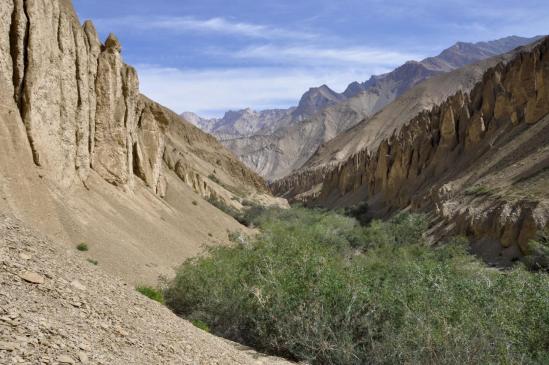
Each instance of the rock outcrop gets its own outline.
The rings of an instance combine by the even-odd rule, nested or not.
[[[465,233],[479,239],[490,239],[500,242],[504,248],[518,247],[522,253],[526,253],[528,240],[534,237],[535,233],[546,225],[549,218],[549,177],[546,172],[549,167],[549,37],[515,55],[511,61],[498,64],[487,71],[480,82],[468,94],[460,91],[429,111],[423,111],[389,137],[378,141],[374,150],[363,149],[342,163],[303,171],[273,184],[274,191],[283,196],[325,206],[349,206],[361,201],[368,201],[373,216],[381,216],[399,209],[407,208],[433,210],[445,221],[444,228],[453,227],[452,233]]]
[[[1,81],[0,88],[5,99],[13,99],[24,123],[35,164],[41,167],[51,180],[65,188],[77,183],[86,181],[92,170],[109,183],[131,190],[136,177],[141,179],[155,192],[164,190],[165,185],[161,178],[166,167],[164,154],[174,154],[166,148],[180,127],[195,138],[188,138],[188,143],[196,143],[198,139],[214,145],[218,142],[189,126],[181,127],[185,122],[159,105],[140,95],[138,77],[134,68],[125,64],[122,58],[122,45],[112,33],[102,45],[92,23],[88,21],[82,27],[69,1],[34,1],[8,0],[1,4],[2,26],[0,37]],[[227,155],[223,162],[236,180],[257,190],[266,191],[262,179],[240,166]],[[201,173],[195,170],[195,181]],[[205,192],[209,189],[201,187],[198,191]],[[197,169],[188,165],[186,169]],[[208,184],[203,180],[200,185]]]
[[[92,23],[88,21],[81,25],[69,0],[2,0],[0,4],[0,211],[9,213],[71,248],[82,241],[94,247],[94,260],[99,260],[106,269],[134,284],[143,282],[154,283],[160,275],[172,275],[175,266],[202,251],[205,244],[227,244],[228,231],[245,230],[238,222],[205,201],[212,196],[235,208],[241,208],[244,199],[263,204],[285,204],[270,195],[263,179],[250,170],[216,140],[165,108],[140,94],[137,71],[123,62],[121,43],[112,33],[102,44]]]

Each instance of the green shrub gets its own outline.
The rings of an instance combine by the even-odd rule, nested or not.
[[[253,202],[247,201],[247,205],[243,203],[244,208],[243,211],[238,214],[237,221],[244,225],[250,227],[255,227],[258,223],[257,219],[262,215],[266,208],[262,206],[254,204]]]
[[[229,205],[222,200],[214,196],[210,196],[208,199],[208,202],[225,213],[231,216],[241,224],[250,227],[254,226],[256,222],[256,218],[261,215],[261,214],[265,208],[258,205],[253,205],[247,206],[241,211]]]
[[[84,252],[89,250],[89,248],[87,244],[85,243],[81,243],[76,246],[76,248],[79,252],[80,251]]]
[[[257,205],[257,204],[250,200],[246,199],[244,199],[241,204],[246,207],[252,207]]]
[[[230,242],[237,244],[246,244],[247,242],[247,236],[241,232],[239,231],[232,231],[228,233],[228,238]]]
[[[221,182],[218,177],[213,174],[210,174],[208,177],[210,180],[218,184],[219,185],[221,185]]]
[[[195,200],[193,200],[192,203],[195,207],[196,206],[198,205],[198,202]]]
[[[536,239],[530,241],[527,254],[524,258],[524,261],[528,268],[535,270],[540,270],[549,271],[549,227],[546,227],[545,229],[539,232]]]
[[[229,205],[224,201],[220,199],[213,195],[212,195],[206,199],[209,203],[225,213],[234,217],[238,216],[240,213],[237,209]]]
[[[362,224],[364,225],[368,223],[369,223],[368,209],[368,205],[366,202],[362,202],[352,207],[343,210],[343,214],[347,215],[356,219]]]
[[[549,279],[547,274],[528,272],[520,268],[503,272],[487,268],[468,253],[466,243],[459,239],[435,249],[422,244],[422,230],[426,227],[424,217],[412,215],[400,215],[388,222],[375,221],[367,227],[361,227],[356,220],[329,212],[298,209],[285,210],[269,209],[256,219],[263,232],[246,244],[212,248],[208,256],[189,260],[182,265],[166,292],[166,303],[177,313],[187,318],[204,322],[214,334],[247,344],[263,351],[317,364],[453,364],[542,363],[549,355]],[[364,254],[357,254],[358,247]]]
[[[467,195],[471,195],[476,197],[488,195],[492,195],[494,192],[493,190],[483,185],[475,185],[471,187],[470,187],[465,190],[465,194]]]
[[[147,297],[162,304],[164,304],[164,297],[162,292],[152,287],[143,285],[141,285],[136,287],[136,290]]]
[[[196,327],[204,331],[209,332],[210,332],[210,328],[209,327],[206,323],[201,320],[197,319],[198,320],[191,320],[191,323]]]

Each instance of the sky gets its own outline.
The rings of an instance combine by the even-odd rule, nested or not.
[[[113,31],[122,43],[124,60],[138,69],[142,93],[177,112],[191,111],[206,117],[221,117],[225,111],[250,107],[257,110],[289,107],[297,104],[301,95],[311,87],[326,84],[340,93],[350,82],[367,80],[371,75],[387,72],[407,61],[433,56],[458,41],[471,42],[492,40],[511,35],[529,36],[549,34],[549,1],[527,0],[438,0],[157,0],[72,0],[81,20],[92,19],[103,41]]]

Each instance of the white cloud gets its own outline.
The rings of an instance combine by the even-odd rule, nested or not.
[[[157,67],[149,65],[139,65],[138,68],[142,92],[155,100],[177,112],[192,111],[205,116],[218,116],[222,111],[239,109],[249,107],[256,109],[283,108],[295,105],[303,93],[311,87],[326,84],[338,91],[342,91],[351,82],[357,80],[364,80],[374,73],[381,73],[389,71],[383,67],[362,68],[248,68],[189,70]]]
[[[190,31],[208,33],[225,34],[262,39],[312,39],[317,37],[312,33],[291,30],[264,25],[242,22],[232,21],[222,17],[215,17],[207,19],[199,19],[187,16],[181,17],[164,17],[154,16],[150,17],[132,16],[127,17],[113,18],[107,18],[99,19],[97,23],[106,28],[115,28],[120,27],[147,30],[157,29],[158,30],[167,30],[175,32],[188,32]]]
[[[381,49],[358,46],[344,47],[341,40],[335,42],[335,38],[317,36],[316,34],[258,24],[234,21],[218,17],[203,19],[192,17],[132,17],[103,19],[99,21],[104,29],[121,27],[125,29],[147,30],[152,29],[176,32],[197,32],[239,36],[252,39],[248,47],[234,50],[229,48],[234,44],[204,46],[199,52],[204,56],[204,65],[208,64],[207,59],[227,59],[232,64],[241,64],[247,67],[181,69],[147,65],[138,66],[142,92],[177,112],[192,111],[205,116],[217,115],[226,110],[250,107],[256,109],[283,108],[296,105],[303,93],[311,87],[326,84],[338,91],[343,91],[350,82],[367,80],[372,74],[382,73],[410,59],[418,59],[417,55]],[[341,45],[328,46],[335,43]]]
[[[314,46],[288,46],[263,45],[250,47],[233,53],[226,53],[225,56],[230,56],[243,59],[254,59],[275,62],[288,62],[293,64],[300,63],[319,65],[328,65],[339,64],[367,66],[378,65],[398,65],[412,59],[417,59],[422,58],[415,54],[379,49],[359,47],[326,48]]]

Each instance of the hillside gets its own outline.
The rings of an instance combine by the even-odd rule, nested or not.
[[[131,286],[78,257],[75,251],[66,251],[59,245],[34,232],[12,217],[0,214],[0,282],[2,289],[0,293],[0,363],[113,364],[248,364],[252,365],[287,364],[286,361],[262,355],[231,342],[210,335],[178,317],[165,307],[137,293]]]
[[[396,210],[405,208],[435,212],[437,224],[434,231],[443,235],[462,233],[475,239],[475,249],[493,259],[515,259],[528,251],[528,243],[547,223],[549,216],[548,176],[549,158],[549,107],[548,81],[549,77],[549,37],[518,50],[486,71],[479,82],[468,92],[467,88],[459,89],[445,101],[427,110],[416,110],[417,114],[408,120],[401,116],[413,103],[406,106],[407,96],[436,82],[437,87],[445,84],[432,79],[418,86],[386,108],[373,118],[362,123],[325,146],[307,164],[312,167],[275,183],[272,188],[281,195],[312,204],[333,207],[348,206],[367,201],[369,216],[384,216]]]
[[[430,57],[420,61],[410,61],[386,74],[374,76],[364,83],[352,82],[343,93],[337,93],[325,85],[317,88],[312,88],[304,94],[296,108],[292,108],[283,113],[279,111],[281,117],[277,120],[272,118],[272,111],[253,112],[254,125],[263,127],[241,133],[236,126],[246,120],[250,120],[251,111],[231,112],[238,114],[238,118],[225,117],[215,121],[205,120],[202,125],[213,123],[207,131],[214,134],[248,166],[269,180],[275,180],[283,177],[300,168],[315,152],[317,148],[365,119],[375,114],[410,89],[427,79],[491,57],[506,53],[519,46],[532,42],[539,37],[527,38],[512,36],[489,42],[469,43],[459,42],[434,57]],[[462,85],[450,86],[450,92],[442,94],[434,103],[440,102]],[[480,75],[477,73],[467,77],[474,77]]]
[[[134,284],[140,282],[156,282],[158,275],[172,275],[174,267],[186,258],[201,252],[205,244],[224,244],[228,231],[246,229],[232,218],[205,201],[213,197],[239,209],[244,199],[263,204],[285,204],[271,197],[263,180],[241,163],[213,137],[204,133],[175,114],[140,94],[138,76],[133,68],[123,63],[122,47],[113,34],[102,44],[93,25],[89,20],[82,27],[69,0],[38,2],[4,1],[0,4],[0,179],[0,211],[8,212],[71,249],[83,241],[90,247],[89,258],[99,261],[102,267]]]

